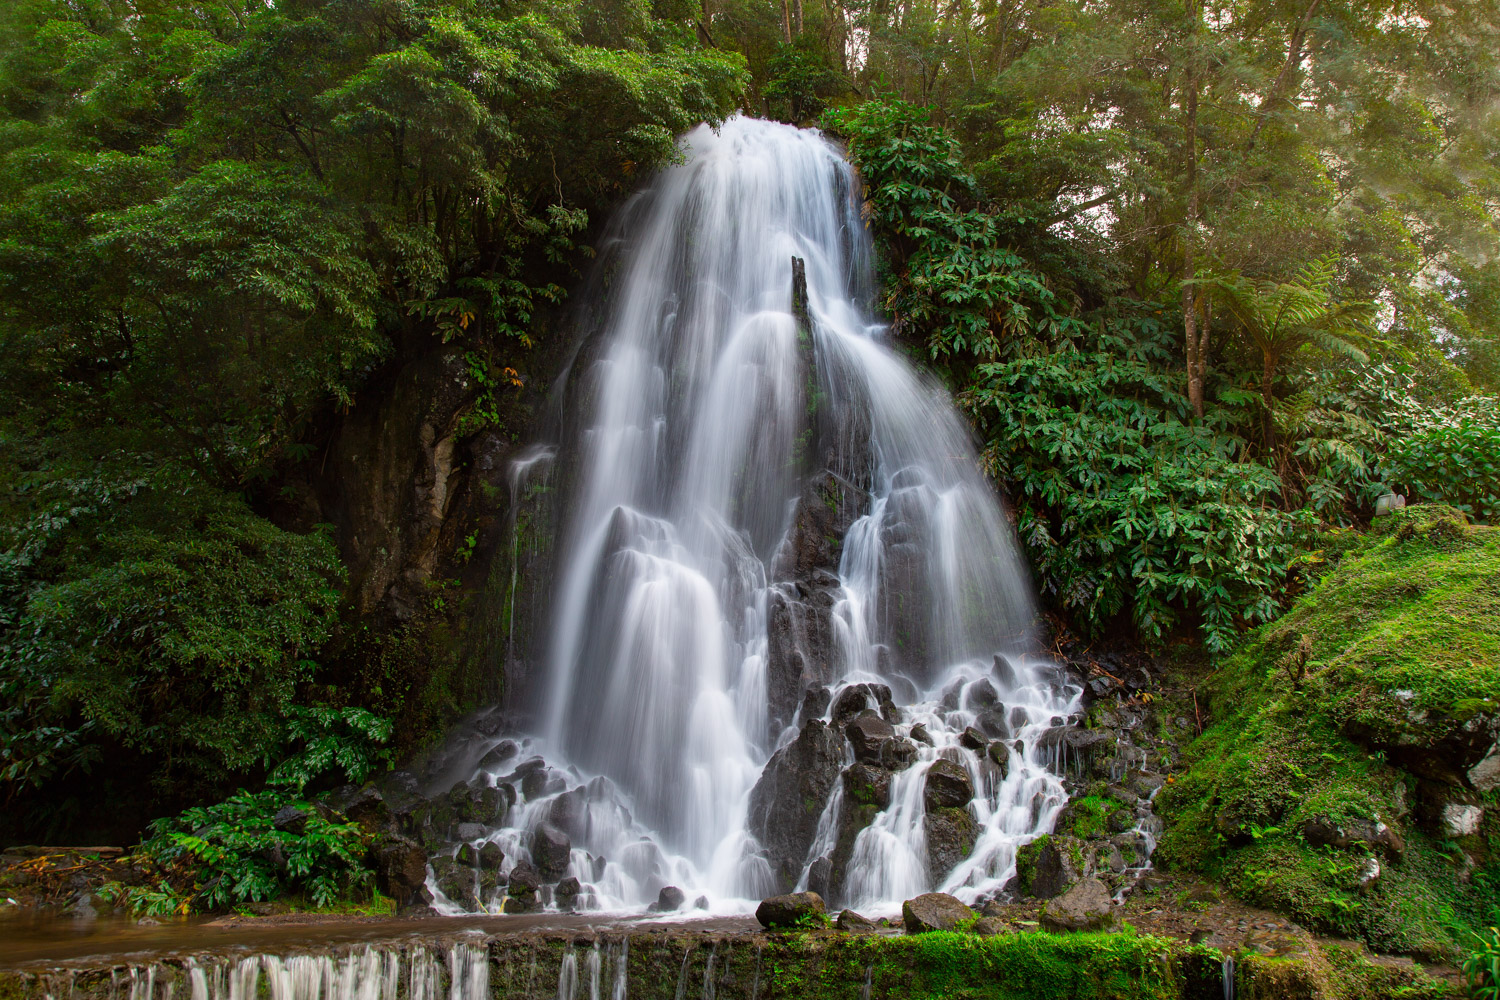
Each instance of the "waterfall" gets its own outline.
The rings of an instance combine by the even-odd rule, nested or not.
[[[463,842],[497,845],[504,859],[483,909],[539,907],[558,894],[506,896],[505,876],[530,866],[544,885],[578,879],[564,906],[640,911],[671,885],[711,912],[745,912],[762,896],[800,883],[867,909],[893,911],[905,896],[942,887],[974,902],[1013,874],[1016,847],[1048,828],[1067,795],[1035,741],[1077,710],[1080,692],[1031,651],[1034,609],[1017,543],[950,399],[894,348],[874,310],[873,250],[861,217],[860,181],[832,143],[815,131],[738,117],[684,137],[681,163],[664,171],[620,212],[581,310],[592,325],[564,386],[571,423],[526,462],[545,456],[563,496],[531,733],[515,755],[481,765],[471,784],[507,787],[515,802],[500,826]],[[774,816],[777,790],[803,745],[817,744],[819,798],[811,818]],[[869,763],[890,800],[856,832],[861,805],[845,794],[850,763]],[[939,815],[928,808],[934,777],[954,765],[968,776],[973,799]],[[879,761],[862,761],[843,730],[860,713],[880,716]],[[438,908],[454,913],[465,905],[438,893]]]

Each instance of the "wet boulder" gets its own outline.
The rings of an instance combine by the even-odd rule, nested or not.
[[[831,894],[832,876],[832,858],[825,856],[815,860],[808,866],[807,879],[807,890],[815,893],[827,900]]]
[[[910,731],[910,738],[914,741],[929,746],[935,746],[935,741],[924,724],[920,724],[913,725]]]
[[[929,809],[923,819],[927,850],[929,872],[935,881],[942,882],[972,852],[979,833],[978,823],[966,807],[946,807],[937,809]]]
[[[894,728],[878,715],[871,711],[866,711],[849,722],[845,727],[845,734],[853,748],[856,760],[863,763],[880,764],[882,747],[885,743],[894,739]]]
[[[518,746],[512,740],[504,740],[488,751],[479,761],[478,767],[482,769],[493,773],[498,771],[518,754]]]
[[[883,684],[861,683],[846,686],[832,703],[831,718],[836,727],[844,727],[852,720],[866,712],[873,712],[889,722],[896,718],[896,711],[890,687]]]
[[[811,720],[804,724],[797,738],[772,756],[751,793],[749,807],[751,831],[765,851],[777,884],[789,888],[796,883],[815,836],[819,818],[841,772],[843,759],[843,738],[822,720]]]
[[[474,869],[460,864],[452,858],[440,857],[432,860],[433,875],[438,889],[454,904],[467,911],[473,912],[479,908],[478,890],[479,884]]]
[[[1018,888],[1022,895],[1043,899],[1049,899],[1060,895],[1079,880],[1094,875],[1094,852],[1091,846],[1076,838],[1049,834],[1037,838],[1018,849],[1016,857]]]
[[[504,857],[502,850],[498,845],[492,842],[487,842],[478,850],[478,863],[481,868],[492,870],[497,870],[501,867]]]
[[[577,901],[582,892],[582,885],[576,877],[570,876],[560,881],[554,890],[554,897],[560,910],[571,911],[577,909]]]
[[[828,687],[820,684],[808,686],[805,691],[799,712],[799,722],[805,722],[812,719],[819,719],[827,714],[831,701],[832,696]]]
[[[1009,658],[1001,654],[994,654],[991,673],[1001,691],[1013,691],[1020,687],[1020,670]]]
[[[972,781],[967,770],[959,764],[945,758],[938,758],[930,767],[926,774],[924,788],[924,800],[929,811],[949,807],[962,807],[972,800],[974,792]]]
[[[956,898],[948,894],[935,892],[921,895],[904,902],[902,908],[903,924],[908,934],[952,930],[961,923],[972,921],[975,917],[973,910]]]
[[[548,814],[549,822],[574,840],[583,840],[587,838],[588,818],[588,801],[586,788],[579,786],[561,795],[552,801]]]
[[[979,936],[987,937],[1011,933],[1015,930],[1004,918],[996,916],[982,916],[973,923],[972,932]]]
[[[975,727],[971,726],[966,728],[960,736],[959,743],[966,748],[977,751],[983,749],[989,741],[985,734]]]
[[[965,707],[976,712],[996,707],[1000,702],[1000,695],[988,679],[980,678],[969,685],[965,691],[964,698]]]
[[[1002,779],[1008,775],[1010,763],[1010,751],[1008,745],[998,741],[988,745],[986,749],[986,755],[989,761],[999,770],[999,774]]]
[[[1008,739],[1012,733],[1012,729],[1009,724],[1006,711],[1001,707],[984,710],[976,718],[976,727],[989,738],[996,739]]]
[[[878,925],[860,914],[850,909],[843,909],[835,920],[835,926],[838,930],[850,933],[873,933],[878,931]]]
[[[550,823],[542,823],[534,829],[531,842],[531,853],[539,871],[545,879],[559,878],[566,873],[571,857],[571,842],[567,834]]]
[[[880,750],[880,762],[883,767],[893,771],[904,770],[915,762],[918,756],[918,750],[916,744],[910,740],[898,737],[882,744]]]
[[[686,896],[683,890],[675,886],[666,886],[660,890],[657,902],[650,907],[651,911],[665,913],[679,911],[686,902]]]
[[[1107,729],[1085,729],[1059,724],[1042,733],[1036,744],[1043,757],[1054,770],[1060,772],[1067,770],[1086,775],[1094,773],[1102,761],[1114,755],[1118,733]],[[1106,773],[1099,776],[1106,778],[1111,777]]]
[[[884,809],[889,806],[891,775],[885,768],[856,763],[844,771],[843,776],[845,793],[851,801],[863,805],[873,805],[880,809]]]
[[[374,854],[376,887],[384,894],[394,900],[398,909],[426,902],[422,897],[427,873],[427,853],[419,843],[402,836],[389,836],[380,843]]]
[[[1053,931],[1073,931],[1096,930],[1110,926],[1114,921],[1114,911],[1111,896],[1103,882],[1095,878],[1084,878],[1058,897],[1049,900],[1042,909],[1040,918],[1043,925]]]
[[[562,791],[566,786],[566,781],[561,774],[549,768],[544,767],[528,771],[521,779],[521,792],[529,802]]]
[[[756,918],[765,929],[781,929],[803,926],[826,919],[825,901],[817,894],[812,892],[801,892],[770,897],[763,900],[756,910]]]

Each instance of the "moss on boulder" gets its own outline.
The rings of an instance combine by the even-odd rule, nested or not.
[[[1389,518],[1278,621],[1261,629],[1197,690],[1212,706],[1214,722],[1188,750],[1185,771],[1156,801],[1170,825],[1156,856],[1161,864],[1202,871],[1247,901],[1279,910],[1317,929],[1355,936],[1382,950],[1422,954],[1451,954],[1455,943],[1451,925],[1492,923],[1500,914],[1500,796],[1486,778],[1500,732],[1500,528],[1472,526],[1451,508],[1414,506]]]

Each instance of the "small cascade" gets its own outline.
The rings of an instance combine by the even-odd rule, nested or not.
[[[619,948],[619,955],[616,963],[613,984],[611,992],[611,1000],[627,1000],[628,963],[629,959],[629,937],[621,941]]]
[[[177,969],[156,963],[130,968],[122,975],[112,971],[111,998],[126,995],[132,1000],[173,1000],[174,996],[196,1000],[460,1000],[489,1000],[490,956],[486,946],[457,941],[444,951],[423,945],[364,947],[337,954],[316,953],[287,955],[264,954],[241,958],[188,956]],[[46,995],[62,1000],[68,995],[48,990]]]
[[[577,955],[575,949],[569,948],[565,953],[560,964],[556,1000],[578,1000],[578,991],[579,979]]]
[[[1236,964],[1232,955],[1226,955],[1222,962],[1223,1000],[1236,1000]]]

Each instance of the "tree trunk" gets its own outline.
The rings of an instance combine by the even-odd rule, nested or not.
[[[1262,396],[1264,412],[1264,437],[1268,458],[1275,449],[1275,433],[1272,413],[1274,400],[1273,393],[1274,372],[1279,359],[1273,352],[1263,351]]]
[[[1190,53],[1186,78],[1185,113],[1184,124],[1188,197],[1183,242],[1185,279],[1192,280],[1196,275],[1195,249],[1196,225],[1200,210],[1196,163],[1198,95],[1198,84],[1195,71],[1196,54]],[[1206,362],[1206,332],[1200,337],[1197,322],[1197,293],[1192,285],[1185,285],[1182,292],[1182,305],[1185,339],[1185,354],[1188,370],[1188,396],[1195,415],[1200,418],[1204,415],[1204,373]],[[1192,0],[1187,0],[1187,12],[1193,20],[1194,35],[1196,35],[1198,14]]]
[[[792,32],[792,25],[790,4],[789,0],[782,0],[783,26],[784,42],[790,46],[793,37]]]

